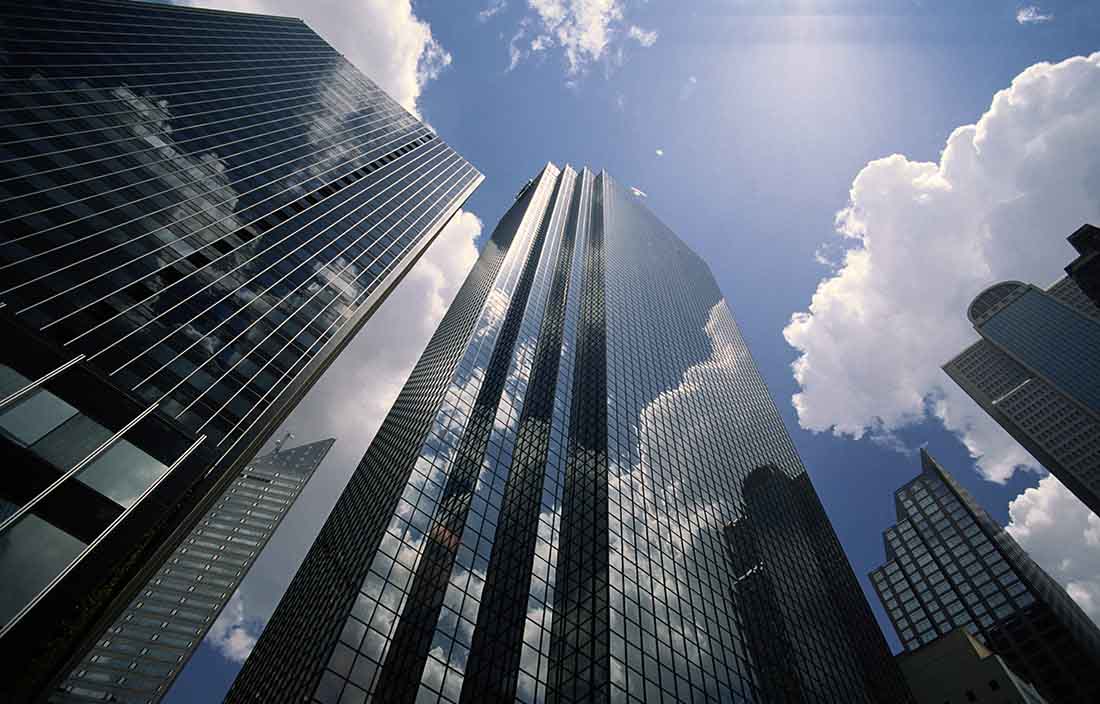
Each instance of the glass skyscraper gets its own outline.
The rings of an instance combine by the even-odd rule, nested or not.
[[[494,232],[353,476],[228,695],[228,701],[435,702],[908,701],[908,693],[709,267],[608,174],[550,165],[523,189]],[[740,584],[768,599],[769,616],[797,646],[777,665],[755,609],[760,600]],[[777,681],[771,670],[780,666],[799,675],[791,685]]]
[[[1062,278],[1046,290],[1019,282],[1000,282],[977,295],[966,314],[982,338],[943,366],[944,371],[992,417],[1087,506],[1100,516],[1100,309],[1070,276]]]
[[[291,448],[280,446],[273,452],[257,458],[244,469],[130,604],[66,678],[49,701],[62,704],[96,701],[139,704],[159,703],[190,658],[334,443],[329,439]]]
[[[298,20],[112,0],[0,1],[0,82],[0,332],[0,443],[6,469],[0,476],[0,658],[14,675],[0,683],[0,698],[20,700],[49,686],[114,617],[181,537],[244,466],[481,181],[482,175]]]
[[[894,493],[898,522],[883,533],[887,563],[871,572],[872,583],[907,652],[916,651],[962,627],[1004,659],[1012,670],[1031,683],[1051,702],[1085,704],[1100,701],[1100,631],[1062,588],[1038,566],[953,477],[922,448],[921,474]]]

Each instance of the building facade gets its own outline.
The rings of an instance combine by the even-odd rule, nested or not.
[[[943,366],[944,371],[992,417],[1085,504],[1100,516],[1100,353],[1100,309],[1071,277],[1064,277],[1046,290],[1019,282],[1001,282],[980,293],[968,308],[968,317],[982,338]]]
[[[298,20],[112,0],[0,1],[0,34],[4,47],[0,99],[0,331],[0,449],[9,468],[0,479],[0,570],[6,581],[0,601],[0,657],[17,676],[0,682],[0,698],[23,700],[52,690],[57,678],[95,639],[249,460],[481,181],[480,173]]]
[[[58,704],[107,701],[122,704],[157,704],[191,657],[335,441],[330,439],[291,448],[282,447],[249,463],[137,596],[66,678],[49,700]]]
[[[917,652],[961,627],[1001,657],[1016,674],[1032,684],[1051,702],[1084,704],[1100,700],[1100,630],[1055,581],[1041,569],[950,474],[922,449],[921,474],[894,493],[898,523],[883,533],[887,562],[870,574],[875,589],[906,651]]]
[[[1029,683],[1017,676],[1005,663],[1003,659],[984,646],[961,627],[914,652],[898,655],[899,665],[908,682],[917,704],[967,704],[971,702],[983,702],[987,704],[1051,704]]]
[[[496,229],[361,462],[228,695],[227,701],[398,702],[798,701],[907,702],[907,692],[725,301],[705,263],[608,174],[548,165],[523,189]],[[748,515],[762,525],[800,506],[749,500],[755,469],[785,492],[795,483],[809,515],[793,536],[776,535],[800,566],[769,565],[773,610],[794,639],[809,641],[792,655],[801,680],[792,692],[759,673],[770,652],[754,631],[739,584],[759,561],[732,559],[727,529]],[[796,585],[806,571],[828,576],[830,586],[800,593]],[[744,528],[759,545],[775,535]],[[835,607],[858,618],[841,626]]]

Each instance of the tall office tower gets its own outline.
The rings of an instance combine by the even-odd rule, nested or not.
[[[1096,306],[1100,307],[1100,228],[1086,223],[1067,238],[1079,256],[1064,268],[1068,275],[1093,302]]]
[[[64,704],[83,702],[108,702],[154,704],[160,701],[219,615],[282,520],[334,443],[330,439],[292,448],[278,447],[274,452],[255,459],[239,475],[143,589],[65,680],[49,701]]]
[[[1100,630],[1053,579],[1040,569],[1020,547],[926,451],[921,451],[922,473],[894,493],[898,523],[883,533],[887,563],[871,572],[872,582],[907,652],[917,651],[961,626],[1004,659],[1013,671],[1032,684],[1051,702],[1085,704],[1100,701]]]
[[[992,417],[1087,506],[1100,516],[1100,353],[1100,309],[1071,278],[1065,276],[1046,290],[1016,281],[998,283],[977,295],[966,314],[982,338],[943,366],[944,371]]]
[[[480,182],[481,175],[425,126],[395,103],[300,21],[120,0],[0,0],[0,82],[0,332],[0,444],[5,470],[0,477],[0,659],[11,676],[0,679],[0,699],[22,701],[48,691],[108,624],[253,455]]]
[[[628,192],[606,175],[546,165],[501,220],[357,469],[228,696],[228,701],[427,702],[757,701],[784,700],[757,671],[757,648],[737,585],[744,576],[723,531],[749,511],[748,478],[756,467],[785,481],[801,482],[805,472],[708,267]],[[899,671],[879,666],[891,659],[813,492],[804,527],[792,530],[788,560],[768,568],[771,579],[788,581],[775,592],[776,610],[793,638],[813,641],[793,654],[808,691],[843,702],[907,701]],[[816,585],[801,593],[794,585],[810,570],[833,579],[862,619],[843,626]],[[862,660],[846,627],[876,650],[874,663]],[[767,521],[795,505],[761,509]],[[833,619],[830,633],[817,628],[819,618]]]

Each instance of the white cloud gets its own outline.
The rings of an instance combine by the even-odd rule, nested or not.
[[[938,163],[914,161],[897,154],[867,164],[853,181],[848,206],[837,214],[836,229],[847,249],[838,269],[820,282],[807,311],[794,314],[783,335],[800,353],[792,368],[802,390],[792,398],[803,428],[857,437],[884,433],[933,416],[961,437],[987,478],[1004,481],[1018,466],[1036,463],[943,374],[939,366],[977,338],[964,313],[973,296],[996,279],[1019,279],[1045,285],[1056,279],[1073,254],[1064,238],[1082,223],[1100,218],[1100,153],[1094,147],[1100,140],[1100,57],[1099,53],[1054,64],[1040,63],[1025,70],[997,95],[977,124],[959,127],[951,134]]]
[[[1021,7],[1016,14],[1016,22],[1021,25],[1051,22],[1055,16],[1051,13],[1043,13],[1036,5]]]
[[[648,31],[641,28],[636,25],[631,25],[628,31],[628,36],[644,47],[650,47],[654,45],[658,38],[658,33],[656,30]]]
[[[1064,586],[1070,595],[1094,621],[1100,624],[1100,517],[1094,514],[1051,475],[1041,479],[1038,488],[1028,489],[1009,504],[1010,521],[1006,529],[1040,566]]]
[[[419,116],[418,101],[424,87],[452,62],[452,56],[434,39],[429,24],[415,17],[410,0],[359,0],[354,3],[342,3],[335,0],[315,0],[306,4],[295,0],[193,0],[188,4],[227,10],[299,17],[407,110]]]
[[[256,622],[245,615],[243,598],[240,591],[236,591],[232,596],[207,633],[205,641],[212,646],[224,657],[234,663],[243,663],[251,652],[258,638]]]
[[[660,157],[664,155],[664,150],[658,147],[655,151],[656,156]]]
[[[528,6],[535,14],[523,19],[509,46],[510,70],[532,53],[555,47],[560,48],[567,63],[569,76],[575,77],[583,73],[591,63],[604,60],[610,65],[620,65],[623,59],[621,36],[636,41],[643,47],[650,47],[657,41],[658,33],[633,25],[624,25],[624,0],[528,0]],[[535,35],[528,52],[520,48],[519,41],[530,33]]]
[[[478,20],[481,22],[485,22],[505,9],[508,6],[506,0],[490,0],[486,7],[479,11],[478,16]]]

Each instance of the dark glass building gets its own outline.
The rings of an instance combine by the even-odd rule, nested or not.
[[[1068,275],[1096,306],[1100,308],[1100,228],[1086,223],[1067,238],[1079,256],[1064,268]]]
[[[1100,309],[1071,277],[1064,277],[1045,290],[1019,282],[1001,282],[980,293],[968,308],[968,317],[982,338],[943,366],[944,371],[992,417],[1087,506],[1100,516],[1100,323]]]
[[[187,663],[335,441],[330,439],[290,448],[282,445],[249,463],[104,634],[65,679],[49,701],[58,704],[75,704],[92,701],[140,704],[157,704]]]
[[[952,476],[922,449],[922,473],[894,494],[898,523],[883,533],[887,562],[869,576],[907,652],[916,652],[961,627],[1000,656],[1016,674],[1033,684],[1048,701],[1063,704],[1100,702],[1100,630],[1055,581],[1041,569]]]
[[[299,20],[110,0],[0,1],[0,203],[0,448],[5,469],[0,478],[0,660],[13,675],[0,680],[0,699],[21,701],[50,690],[67,663],[73,664],[258,450],[284,417],[430,243],[483,177]]]
[[[609,175],[546,165],[501,220],[357,469],[227,697],[227,701],[427,702],[908,701],[907,691],[721,293],[705,263]],[[769,618],[795,648],[778,664],[755,607],[766,600]],[[779,666],[800,677],[788,687],[771,674]]]

